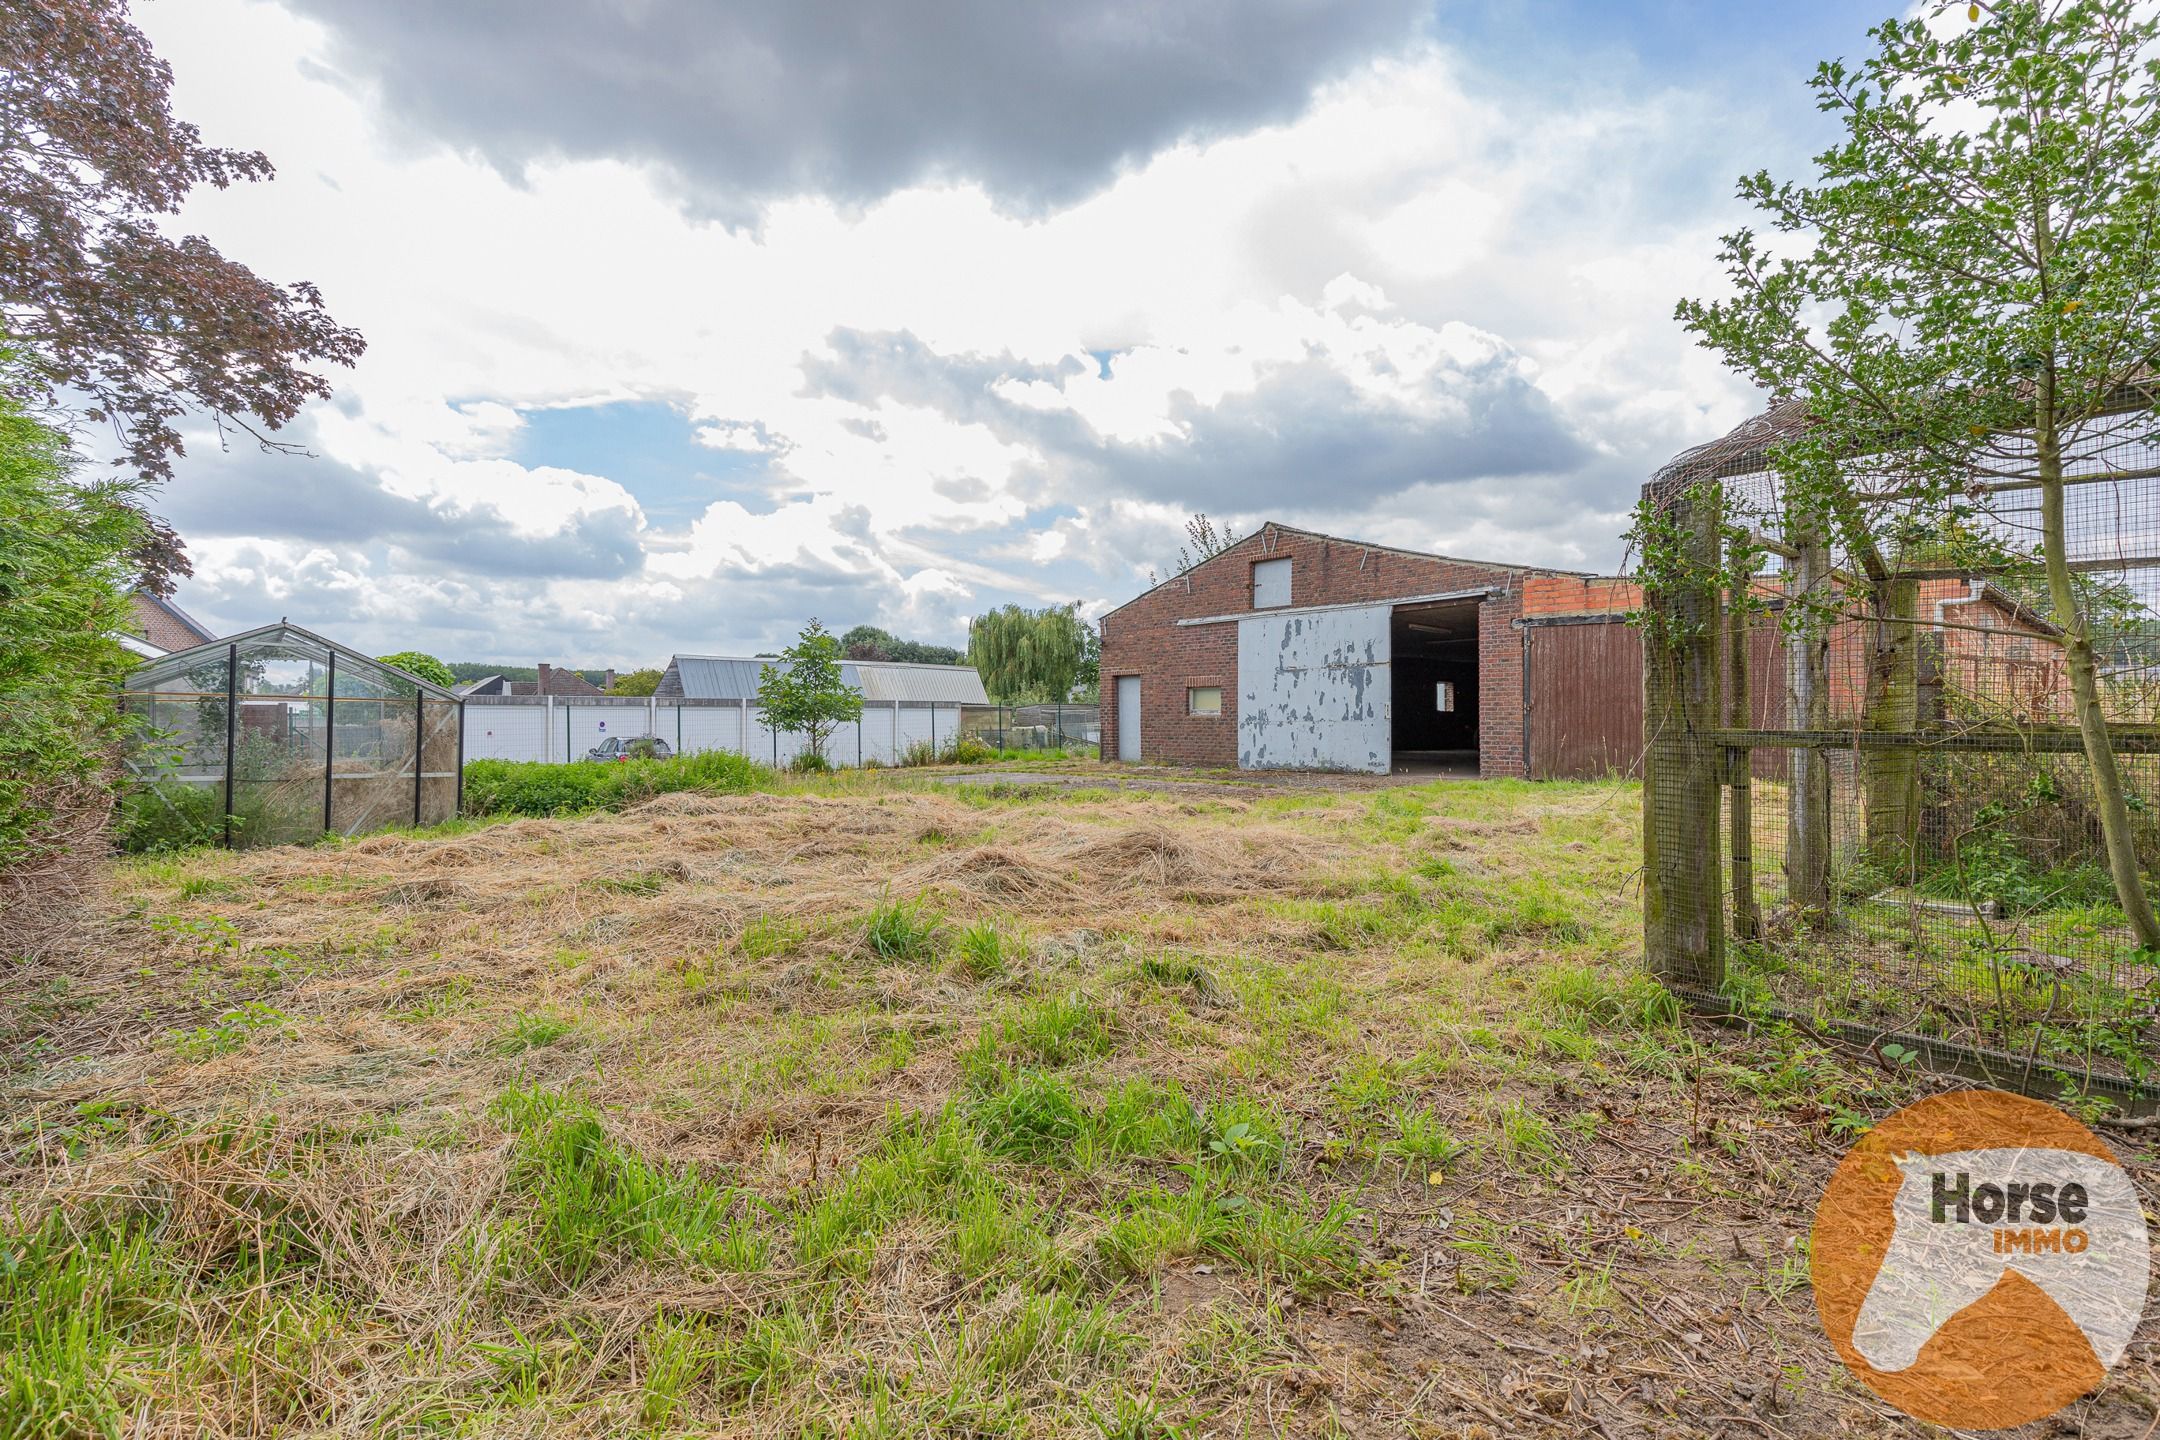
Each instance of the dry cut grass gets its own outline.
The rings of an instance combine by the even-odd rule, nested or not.
[[[1656,1435],[1911,1433],[1836,1369],[1817,1331],[1805,1279],[1807,1210],[1848,1135],[1924,1083],[1859,1067],[1800,1038],[1698,1031],[1632,969],[1635,792],[1624,786],[1465,784],[1336,793],[960,790],[852,777],[748,796],[666,795],[624,815],[469,826],[334,845],[122,864],[69,944],[9,975],[0,1293],[0,1434],[1145,1435],[1195,1434]],[[2087,1435],[2136,1435],[2160,1414],[2150,1326],[2141,1349],[2075,1417]]]

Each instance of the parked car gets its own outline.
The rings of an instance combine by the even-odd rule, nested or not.
[[[671,759],[672,752],[667,742],[656,737],[611,737],[587,752],[584,758],[590,761],[626,761],[636,759]]]

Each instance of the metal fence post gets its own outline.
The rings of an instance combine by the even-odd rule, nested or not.
[[[335,757],[336,654],[334,650],[329,653],[324,736],[325,755],[323,809],[323,830],[327,833],[333,830],[334,763]]]
[[[232,848],[233,841],[232,820],[235,803],[235,768],[238,699],[237,676],[237,643],[228,645],[228,675],[227,698],[228,705],[225,754],[223,840],[226,848]]]
[[[462,816],[462,792],[463,770],[465,766],[465,702],[461,698],[458,703],[458,721],[457,768],[453,816]]]
[[[415,773],[413,797],[413,822],[416,827],[422,822],[422,795],[424,775],[425,721],[425,690],[416,689],[415,702],[415,714],[414,761]]]

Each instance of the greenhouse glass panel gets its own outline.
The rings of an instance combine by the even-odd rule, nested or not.
[[[174,842],[212,840],[251,847],[450,820],[458,809],[462,702],[447,691],[294,626],[281,624],[153,660],[130,673],[121,706],[143,726],[131,763],[154,814],[168,818]],[[426,736],[426,769],[420,765],[423,732]]]
[[[238,721],[234,731],[232,805],[234,843],[251,846],[297,843],[317,838],[323,831],[322,790],[327,684],[331,652],[326,645],[286,632],[236,642]]]

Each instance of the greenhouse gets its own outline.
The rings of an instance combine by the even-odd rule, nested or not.
[[[121,697],[123,710],[142,724],[130,765],[142,784],[132,801],[155,831],[179,841],[211,841],[233,846],[275,845],[450,820],[461,802],[462,702],[451,692],[287,622],[159,657],[130,673]]]

